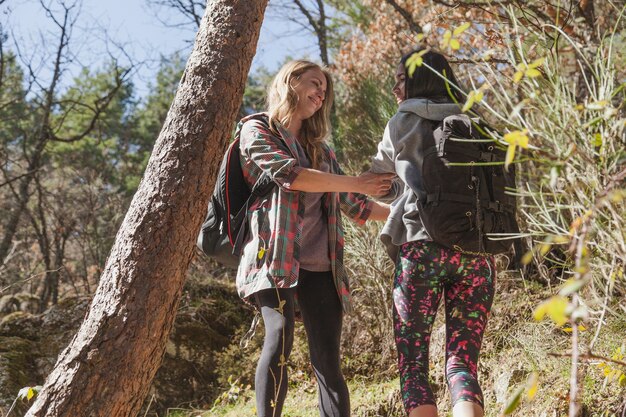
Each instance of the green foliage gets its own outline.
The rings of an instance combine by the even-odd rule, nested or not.
[[[18,401],[28,402],[36,396],[43,387],[41,386],[36,386],[32,387],[28,386],[30,387],[25,387],[19,390],[18,394],[13,403],[4,417],[8,417],[10,413],[14,410],[16,405]]]
[[[0,136],[1,152],[10,152],[9,146],[17,144],[20,136],[20,131],[30,118],[24,85],[24,76],[23,71],[17,63],[15,54],[11,52],[6,52],[2,58],[2,72],[0,75]]]
[[[52,166],[53,170],[70,169],[79,176],[78,182],[88,182],[97,178],[118,189],[123,185],[123,161],[127,152],[128,132],[128,124],[127,115],[132,107],[132,85],[126,81],[118,90],[117,85],[119,75],[115,66],[110,66],[94,73],[85,68],[79,77],[75,78],[73,85],[59,98],[59,104],[52,118],[52,127],[56,136],[69,141],[53,141],[49,145]],[[103,97],[107,97],[112,91],[114,95],[104,110],[100,110]],[[83,138],[83,132],[88,132]]]
[[[375,11],[370,7],[359,0],[327,0],[326,3],[331,6],[334,12],[331,15],[328,25],[328,39],[329,47],[333,50],[339,49],[345,40],[349,38],[350,34],[354,32],[355,28],[366,28],[373,19]]]
[[[132,128],[128,143],[128,153],[126,157],[126,163],[125,188],[129,194],[134,193],[143,174],[155,142],[160,132],[174,97],[184,70],[185,61],[178,53],[168,58],[162,57],[159,71],[157,72],[155,84],[149,84],[150,94],[137,106],[129,117]]]
[[[227,381],[230,387],[219,396],[217,398],[214,403],[214,407],[219,405],[230,404],[234,404],[238,402],[252,397],[251,386],[250,384],[245,385],[239,382],[239,378],[235,378],[230,374]]]
[[[333,142],[343,165],[356,172],[360,172],[369,166],[369,160],[376,152],[376,147],[382,136],[386,123],[396,111],[397,106],[391,93],[392,83],[391,79],[382,81],[369,78],[363,81],[354,91],[350,91],[339,89],[337,96],[337,127]]]
[[[24,74],[22,68],[17,64],[15,54],[11,52],[5,52],[2,58],[0,80],[0,164],[3,176],[0,180],[0,184],[7,182],[12,185],[16,185],[13,181],[26,171],[26,164],[21,160],[20,155],[23,149],[28,147],[25,133],[33,123],[34,114],[31,107],[26,98],[27,93],[24,83]],[[8,187],[0,187],[0,218],[8,217],[9,202],[11,198]]]
[[[266,91],[272,80],[274,74],[264,67],[260,67],[256,72],[248,75],[247,83],[245,89],[243,99],[241,114],[249,114],[264,111],[266,110]]]
[[[378,237],[382,223],[369,223],[360,228],[349,222],[344,222],[346,233],[346,268],[351,278],[351,288],[354,300],[355,310],[344,322],[344,343],[343,347],[346,375],[367,375],[372,367],[380,370],[393,368],[396,356],[393,340],[393,323],[391,313],[392,300],[393,264],[386,252],[384,246]],[[382,377],[382,371],[377,374]]]

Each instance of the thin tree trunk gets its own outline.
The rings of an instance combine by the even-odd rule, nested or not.
[[[9,219],[5,227],[4,235],[0,243],[0,266],[4,264],[10,249],[23,213],[24,213],[30,198],[30,186],[33,179],[37,172],[41,168],[42,162],[42,156],[48,139],[44,136],[40,140],[33,152],[33,155],[29,164],[28,169],[29,174],[24,177],[20,183],[17,194],[17,205],[10,214]]]
[[[213,0],[208,6],[178,90],[154,149],[143,179],[126,215],[108,259],[90,309],[80,329],[68,347],[62,352],[56,365],[27,416],[107,417],[134,416],[138,413],[163,356],[168,335],[175,317],[187,269],[194,252],[194,245],[218,167],[240,105],[247,75],[255,50],[267,0]]]

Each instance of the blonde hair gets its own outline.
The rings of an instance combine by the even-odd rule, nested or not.
[[[325,76],[327,85],[325,98],[320,109],[309,118],[302,121],[299,139],[306,150],[314,169],[318,169],[321,163],[325,158],[323,147],[331,132],[330,115],[334,94],[332,79],[328,70],[312,62],[304,60],[295,60],[284,65],[274,78],[268,90],[267,100],[270,128],[277,135],[276,121],[286,127],[295,113],[298,102],[298,96],[293,87],[292,81],[311,69],[319,69]]]

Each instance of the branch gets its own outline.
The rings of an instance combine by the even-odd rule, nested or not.
[[[293,1],[298,7],[301,13],[306,17],[309,22],[309,23],[313,28],[316,33],[319,30],[318,23],[311,14],[308,9],[306,9],[300,0],[293,0]]]
[[[192,0],[147,0],[148,5],[172,9],[180,13],[188,21],[183,23],[172,23],[169,21],[161,18],[155,14],[157,18],[164,26],[176,28],[188,26],[190,23],[194,25],[194,32],[199,27],[206,4],[206,1]]]
[[[457,59],[450,59],[449,61],[450,63],[459,64],[510,64],[511,62],[506,59],[495,58],[481,59],[471,59],[459,58]]]
[[[53,272],[57,272],[61,270],[63,268],[58,268],[60,269],[52,270],[47,270],[33,275],[27,278],[20,280],[17,281],[6,286],[2,288],[0,288],[0,295],[10,288],[15,286],[18,285],[24,284],[36,278],[44,276],[48,273]],[[19,242],[18,242],[14,245],[17,246]]]
[[[405,20],[408,24],[411,31],[417,34],[423,33],[421,26],[416,23],[413,19],[412,15],[407,10],[403,8],[394,0],[385,0],[385,2],[392,6]],[[448,6],[451,7],[453,6]]]
[[[4,271],[7,267],[8,263],[10,260],[14,255],[16,250],[20,243],[23,243],[20,241],[16,241],[12,242],[12,248],[10,249],[5,257],[0,264],[0,273]],[[10,288],[12,286],[16,284],[17,283],[14,283],[4,288],[0,289],[0,295],[6,290]]]
[[[6,186],[7,185],[24,177],[29,176],[33,174],[39,170],[39,168],[22,174],[14,178],[8,180],[2,183],[0,183],[0,187]]]
[[[579,358],[589,361],[594,360],[600,360],[605,362],[609,362],[626,367],[626,362],[609,358],[599,355],[593,354],[592,352],[588,352],[584,354],[579,354]],[[572,356],[572,352],[559,353],[549,352],[548,355],[555,357],[568,357],[568,358]]]
[[[130,71],[130,68],[121,73],[116,75],[116,83],[112,89],[106,94],[95,101],[95,108],[85,103],[74,102],[73,104],[82,106],[92,110],[93,114],[86,128],[81,132],[73,136],[67,138],[63,138],[58,136],[50,130],[48,132],[50,140],[61,142],[66,142],[66,143],[79,141],[88,135],[95,127],[101,115],[107,108],[124,83],[124,80]]]

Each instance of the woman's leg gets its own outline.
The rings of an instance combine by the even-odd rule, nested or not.
[[[335,286],[331,272],[314,272],[301,270],[297,289],[298,299],[304,325],[307,335],[311,361],[318,384],[318,394],[320,414],[323,417],[350,417],[350,412],[349,392],[341,371],[340,354],[340,341],[342,325],[342,307]]]
[[[393,313],[395,340],[398,353],[398,362],[400,374],[401,392],[405,409],[411,417],[436,416],[436,402],[428,381],[429,367],[429,346],[432,327],[443,290],[439,259],[443,248],[431,242],[408,242],[402,246],[397,260],[393,294]]]
[[[265,329],[264,342],[260,358],[257,365],[255,380],[255,391],[258,417],[280,417],[287,390],[287,363],[293,344],[294,322],[294,301],[295,289],[267,289],[255,294],[256,301],[261,311]]]
[[[454,417],[481,417],[483,413],[483,395],[477,380],[477,365],[482,339],[493,300],[496,272],[492,258],[463,255],[455,251],[450,251],[450,257],[444,262],[451,272],[451,279],[446,286],[445,300],[446,310],[446,375],[452,399]]]

